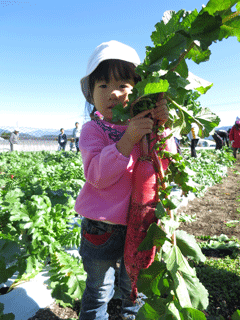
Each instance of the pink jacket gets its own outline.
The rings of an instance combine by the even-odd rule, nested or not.
[[[90,219],[104,221],[116,224],[126,225],[132,187],[131,182],[132,173],[134,165],[140,155],[140,147],[139,143],[135,145],[131,154],[128,158],[122,155],[116,148],[116,144],[121,138],[126,130],[127,126],[111,124],[103,120],[92,120],[83,125],[79,142],[79,146],[82,157],[86,181],[76,200],[75,209],[78,214]],[[172,138],[167,140],[166,150],[176,153],[177,151],[175,142]],[[166,129],[163,136],[170,135],[170,129]],[[165,170],[168,164],[165,159],[163,166]]]
[[[229,132],[229,137],[230,141],[234,141],[232,145],[233,148],[240,148],[240,127],[236,125],[234,125],[231,129],[230,134]]]

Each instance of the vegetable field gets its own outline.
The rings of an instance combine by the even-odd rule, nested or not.
[[[234,164],[235,160],[230,149],[224,148],[220,151],[198,151],[198,158],[190,158],[189,151],[184,151],[183,157],[165,150],[164,143],[173,135],[187,135],[193,122],[198,125],[200,137],[208,137],[220,121],[219,117],[206,108],[191,108],[188,98],[193,92],[198,95],[206,93],[212,86],[203,87],[200,83],[193,86],[189,74],[187,60],[191,60],[198,64],[209,60],[211,53],[209,48],[212,44],[230,37],[236,37],[240,42],[240,2],[233,0],[211,0],[198,11],[166,11],[161,22],[155,24],[155,30],[151,36],[153,47],[146,47],[146,56],[143,62],[136,67],[136,71],[141,77],[141,81],[136,84],[129,96],[129,101],[125,109],[120,103],[113,108],[113,121],[125,121],[145,110],[149,110],[155,107],[159,94],[168,100],[169,118],[165,125],[173,130],[170,136],[163,138],[164,126],[158,128],[156,122],[152,132],[161,138],[154,141],[154,147],[150,148],[150,136],[147,135],[148,149],[146,155],[153,165],[149,177],[155,175],[155,181],[151,184],[156,187],[154,200],[150,198],[152,207],[150,224],[144,230],[146,236],[136,245],[134,254],[141,257],[149,250],[156,249],[156,254],[151,255],[149,268],[144,268],[142,263],[134,276],[134,293],[137,290],[146,296],[145,302],[136,316],[136,320],[174,319],[179,320],[230,319],[235,320],[240,319],[240,311],[239,220],[239,165]],[[50,277],[49,285],[52,290],[52,295],[61,306],[73,308],[80,299],[85,287],[86,276],[80,259],[74,257],[67,253],[66,249],[79,247],[81,240],[79,224],[73,224],[75,199],[84,183],[83,170],[80,155],[64,152],[57,152],[22,153],[15,152],[0,155],[0,283],[6,282],[13,274],[18,273],[18,281],[25,281],[47,267]],[[186,210],[177,211],[181,198],[174,196],[173,190],[179,188],[184,196],[192,192],[198,197]],[[141,182],[132,194],[132,200],[145,196],[145,191],[138,195],[138,187],[142,188]],[[164,172],[158,157],[169,160],[168,169]],[[12,315],[2,316],[3,306],[0,304],[0,318],[13,319]],[[230,207],[227,205],[228,195],[232,195]],[[113,313],[110,320],[118,319],[118,315]],[[137,181],[144,175],[141,171],[137,176]],[[132,267],[139,259],[131,259]],[[227,172],[231,174],[230,181],[226,180]],[[221,181],[227,181],[226,186],[222,188]],[[131,212],[141,215],[143,212],[136,211]],[[141,226],[147,223],[145,218]],[[14,289],[15,283],[8,290]],[[73,314],[73,318],[77,318],[77,314]],[[43,315],[42,319],[50,319]]]
[[[1,268],[0,279],[3,284],[14,272],[19,271],[19,281],[37,274],[44,266],[49,265],[52,293],[58,303],[68,310],[72,311],[72,317],[77,319],[76,312],[72,309],[76,299],[80,299],[84,288],[85,275],[79,260],[66,253],[65,249],[74,246],[78,247],[80,243],[80,229],[77,225],[74,229],[69,223],[75,215],[73,207],[77,195],[84,183],[83,169],[80,155],[67,152],[38,152],[34,153],[15,152],[0,154],[0,193],[1,249],[0,260]],[[191,176],[196,189],[197,197],[185,208],[181,208],[177,214],[181,222],[179,229],[185,230],[190,234],[195,235],[207,257],[207,261],[197,263],[189,260],[196,268],[199,278],[209,292],[209,306],[206,312],[209,319],[225,319],[236,310],[240,308],[240,256],[238,252],[239,245],[240,203],[239,162],[235,163],[231,150],[226,148],[222,151],[199,151],[199,158],[190,158],[188,151],[184,152],[184,162],[191,171]],[[113,301],[112,319],[117,319],[117,301]],[[55,304],[54,309],[58,316],[64,309]],[[226,281],[223,288],[219,283],[219,277],[224,277]],[[178,199],[172,199],[177,205]],[[49,319],[45,315],[41,319]],[[230,176],[225,178],[227,171]],[[224,318],[215,317],[220,315]],[[228,205],[231,198],[232,203]]]

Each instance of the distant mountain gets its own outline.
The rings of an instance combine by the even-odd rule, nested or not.
[[[56,129],[47,129],[43,128],[43,129],[34,128],[20,127],[19,130],[19,134],[20,138],[25,139],[32,139],[36,138],[45,139],[52,139],[50,140],[57,138],[60,132],[60,130]],[[3,128],[5,127],[1,128],[0,129],[0,137],[3,132],[10,133],[8,132],[13,132],[14,128],[9,128],[11,127]],[[216,130],[223,130],[227,131],[230,128],[232,128],[232,126],[224,126],[220,127],[217,127]],[[65,132],[68,138],[71,138],[73,129],[66,129]],[[205,139],[209,140],[213,140],[212,136],[210,136],[205,138]]]
[[[56,137],[60,134],[60,130],[54,129],[38,129],[36,130],[32,130],[34,131],[29,132],[32,136],[39,137],[56,136]],[[72,133],[73,129],[67,129],[66,128],[65,133],[67,136],[68,137],[72,136]]]
[[[60,130],[56,129],[42,129],[34,128],[20,127],[19,130],[19,134],[20,138],[25,139],[43,138],[47,139],[51,139],[57,138],[60,132]],[[0,128],[0,137],[3,132],[8,133],[10,133],[14,131],[14,128],[12,128],[8,127],[8,129],[3,127],[4,128]],[[73,129],[66,129],[65,132],[68,138],[72,137],[72,133]]]
[[[232,126],[222,126],[224,127],[219,127],[215,129],[218,130],[223,130],[227,131],[227,130],[232,128]]]
[[[60,132],[56,129],[33,129],[32,131],[28,131],[31,135],[36,137],[49,136],[57,136],[59,133]]]
[[[233,127],[231,126],[221,126],[223,127],[218,127],[214,129],[217,130],[223,130],[227,131],[229,129]],[[214,140],[212,136],[213,135],[208,135],[210,136],[203,138],[206,140]]]
[[[5,132],[6,133],[8,133],[13,132],[6,129],[1,129],[0,127],[0,135]]]

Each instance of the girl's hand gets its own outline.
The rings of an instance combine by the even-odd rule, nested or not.
[[[153,128],[154,122],[151,118],[147,117],[144,116],[147,116],[150,112],[150,110],[147,110],[140,113],[136,116],[131,119],[127,128],[124,134],[121,139],[117,142],[116,146],[119,152],[123,154],[124,156],[129,157],[135,144],[139,142],[142,138],[145,135],[151,133]]]
[[[167,100],[165,99],[163,99],[163,93],[159,94],[158,99],[156,103],[156,108],[152,109],[151,112],[152,117],[154,120],[158,120],[158,126],[164,125],[168,119],[169,115],[168,109],[167,106]]]
[[[129,142],[133,145],[134,145],[140,141],[144,135],[151,133],[153,128],[154,122],[150,117],[147,117],[148,114],[150,114],[150,110],[146,110],[133,117],[130,121],[128,127],[125,132],[125,134],[128,138]]]

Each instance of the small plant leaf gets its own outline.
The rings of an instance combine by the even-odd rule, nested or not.
[[[182,309],[181,310],[181,314],[182,314],[184,318],[182,319],[191,320],[206,320],[206,317],[203,312],[200,311],[196,309],[190,308],[184,308]]]
[[[182,230],[176,230],[176,236],[177,244],[183,255],[194,260],[198,262],[205,262],[206,258],[203,254],[200,248],[195,239],[195,237]]]
[[[139,251],[149,250],[150,249],[154,246],[162,246],[166,240],[169,241],[169,240],[166,236],[166,234],[156,223],[152,223],[149,228],[147,232],[147,235],[138,248]]]
[[[144,293],[146,295],[153,293],[159,296],[164,293],[163,292],[163,288],[162,279],[167,270],[165,264],[161,262],[158,261],[154,261],[150,266],[149,268],[141,270],[138,279],[137,286],[139,291]]]
[[[231,319],[234,320],[240,320],[240,310],[236,310],[232,316]]]

